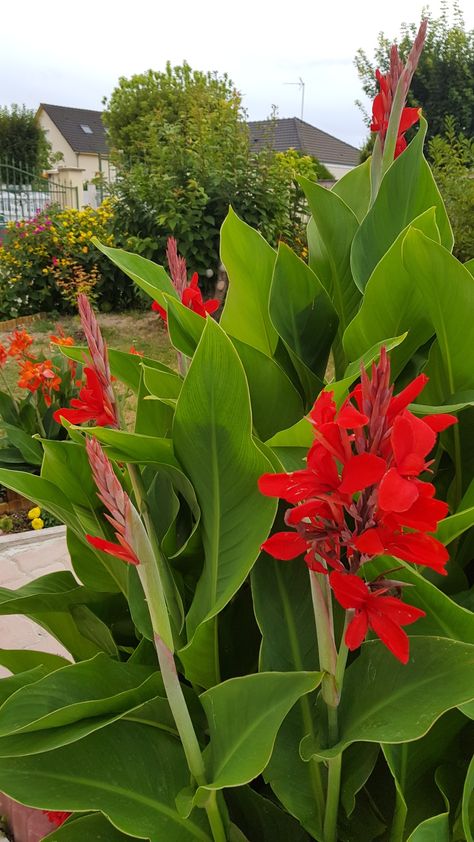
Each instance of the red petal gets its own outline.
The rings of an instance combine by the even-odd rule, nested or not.
[[[419,120],[420,112],[420,108],[405,107],[402,112],[399,127],[398,134],[401,134],[405,132],[415,124]]]
[[[139,565],[139,560],[132,551],[120,545],[101,538],[88,535],[86,535],[86,539],[93,547],[133,565]]]
[[[378,494],[378,506],[385,511],[402,512],[408,510],[418,498],[419,492],[415,483],[402,477],[396,468],[391,468],[385,475],[380,484]]]
[[[392,398],[389,407],[388,413],[390,418],[392,418],[411,404],[421,392],[427,383],[429,378],[425,374],[420,374],[397,395]]]
[[[407,511],[400,513],[399,522],[402,525],[425,532],[434,532],[437,528],[438,522],[444,518],[448,512],[448,505],[444,502],[436,499],[424,497],[420,495],[413,505]]]
[[[362,610],[357,612],[347,626],[345,637],[345,642],[349,650],[352,651],[358,648],[364,640],[366,636],[368,628],[368,619],[366,611]]]
[[[377,591],[370,595],[368,606],[369,618],[370,621],[373,609],[379,615],[383,615],[387,617],[397,624],[402,626],[412,624],[422,617],[427,616],[424,611],[414,606],[404,603],[399,598],[382,595],[377,597]]]
[[[209,314],[211,314],[216,311],[219,307],[220,306],[220,302],[216,299],[210,299],[204,302],[204,307],[205,311]]]
[[[373,528],[368,530],[367,530],[356,538],[353,543],[358,550],[364,554],[372,556],[378,555],[383,553],[385,548],[382,538],[383,532],[377,528]]]
[[[435,415],[426,416],[421,420],[426,424],[436,433],[442,432],[449,427],[459,422],[455,416],[448,414],[437,414]]]
[[[281,532],[273,535],[264,542],[260,548],[275,558],[282,560],[290,560],[300,555],[306,551],[307,547],[307,543],[298,533],[292,532]]]
[[[340,427],[347,429],[352,429],[363,426],[368,423],[368,417],[357,409],[348,401],[341,409],[336,418],[336,424]]]
[[[279,497],[286,500],[291,503],[299,502],[320,492],[322,487],[322,484],[314,472],[310,470],[303,470],[285,474],[266,474],[261,476],[258,482],[259,489],[261,493],[267,496]]]
[[[381,479],[386,470],[386,463],[384,459],[373,454],[368,453],[364,453],[352,457],[346,464],[343,470],[342,481],[339,490],[343,493],[352,494],[376,483]]]
[[[408,562],[418,564],[432,568],[437,572],[443,575],[448,575],[444,567],[450,556],[445,547],[436,539],[431,536],[421,533],[409,533],[396,537],[387,549],[394,555]]]
[[[308,416],[309,419],[312,424],[317,427],[324,423],[333,422],[336,412],[336,405],[333,399],[333,391],[322,391],[316,400]]]
[[[386,617],[371,613],[369,616],[369,625],[395,657],[403,663],[406,664],[409,658],[409,642],[406,633],[394,622],[390,619]]]
[[[358,609],[363,608],[370,593],[368,588],[364,581],[354,574],[344,573],[335,571],[330,574],[330,585],[337,600],[344,608],[349,609],[353,608]]]

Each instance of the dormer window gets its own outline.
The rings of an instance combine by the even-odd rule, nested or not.
[[[85,124],[80,124],[82,129],[84,133],[88,134],[92,134],[93,132],[89,125]]]

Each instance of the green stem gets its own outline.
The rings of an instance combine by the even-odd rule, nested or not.
[[[336,756],[328,760],[328,777],[327,794],[323,833],[324,842],[337,842],[337,823],[340,795],[342,763],[342,751]],[[328,741],[330,747],[336,745],[339,739],[338,708],[341,695],[348,650],[344,640],[345,631],[348,617],[346,612],[346,620],[335,668],[334,679],[337,703],[333,705],[327,705],[328,727]]]
[[[34,402],[36,418],[37,420],[39,432],[42,438],[46,439],[47,437],[46,433],[41,416],[39,410],[38,403],[35,396]]]
[[[395,807],[389,839],[389,842],[402,842],[403,838],[407,814],[407,808],[404,800],[398,788],[396,791],[396,798]]]
[[[154,640],[161,672],[167,697],[181,741],[191,775],[199,786],[205,786],[206,780],[203,758],[179,679],[173,655],[159,635],[154,633]],[[226,842],[226,835],[223,821],[220,813],[215,790],[211,791],[205,807],[212,833],[214,842]]]
[[[313,609],[316,628],[320,670],[324,673],[322,683],[322,695],[325,702],[328,706],[337,707],[337,695],[335,682],[337,655],[334,639],[334,634],[332,618],[332,606],[330,593],[328,589],[329,584],[326,575],[309,570]]]

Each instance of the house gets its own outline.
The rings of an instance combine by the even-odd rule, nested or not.
[[[285,151],[291,148],[303,154],[313,156],[331,172],[336,181],[359,164],[360,151],[351,145],[298,118],[294,117],[271,120],[255,121],[249,122],[250,140],[252,148],[256,151],[268,145],[276,151]]]
[[[45,131],[47,139],[51,145],[53,153],[61,153],[63,157],[60,163],[69,168],[78,168],[83,170],[83,180],[88,181],[95,177],[104,170],[104,165],[108,160],[108,149],[106,133],[102,120],[102,112],[93,110],[68,107],[41,103],[36,115],[36,119],[41,128]]]

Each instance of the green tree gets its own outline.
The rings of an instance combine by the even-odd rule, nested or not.
[[[408,106],[421,106],[429,124],[429,137],[443,133],[446,115],[452,115],[458,132],[462,132],[468,137],[474,136],[474,30],[466,30],[462,13],[457,1],[454,0],[451,13],[449,3],[444,0],[440,18],[434,18],[428,13],[429,22],[426,43],[413,79],[408,98]],[[373,60],[361,48],[356,53],[355,64],[365,95],[372,99],[377,91],[375,71],[378,66],[385,73],[389,65],[389,49],[394,40],[380,32]],[[419,22],[401,25],[401,36],[398,40],[400,56],[405,61],[418,27]],[[371,121],[366,113],[367,125]]]
[[[174,68],[168,63],[164,72],[152,71],[126,79],[122,77],[106,105],[104,118],[119,175],[114,189],[121,200],[116,204],[119,229],[128,233],[128,246],[153,259],[163,259],[167,235],[171,233],[178,239],[180,250],[187,258],[190,267],[202,274],[218,265],[219,230],[230,204],[250,224],[258,228],[270,242],[275,243],[282,237],[298,246],[303,234],[303,196],[295,184],[295,176],[303,169],[305,175],[316,178],[321,174],[316,161],[290,153],[280,155],[267,148],[258,154],[252,152],[240,96],[227,76],[195,71],[186,63]]]
[[[50,146],[47,142],[45,132],[36,124],[34,111],[14,103],[11,107],[6,106],[0,107],[0,159],[7,159],[21,165],[28,171],[36,173],[47,167],[49,162]]]
[[[444,133],[433,137],[429,143],[429,154],[434,175],[443,197],[453,229],[455,241],[454,252],[458,259],[464,262],[474,257],[474,139],[461,134],[457,134],[453,118],[447,118]]]

